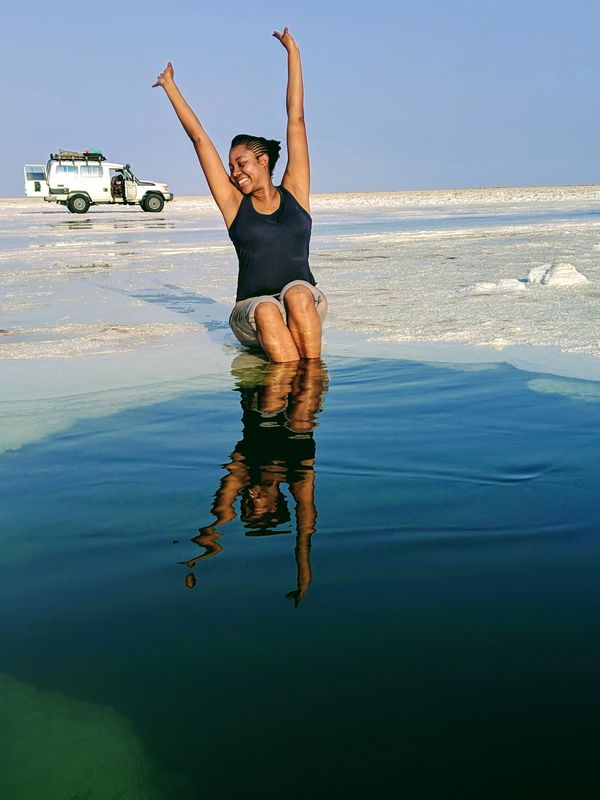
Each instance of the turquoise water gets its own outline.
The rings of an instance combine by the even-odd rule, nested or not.
[[[600,402],[585,382],[570,381],[571,395],[552,390],[554,381],[505,366],[447,367],[399,361],[332,358],[310,374],[235,364],[229,390],[214,394],[189,394],[172,401],[77,424],[67,432],[1,456],[2,516],[0,705],[9,708],[0,743],[1,797],[295,798],[300,797],[596,797],[600,786],[595,765],[598,735],[600,643],[599,445]],[[75,764],[57,778],[50,773],[60,759]],[[17,754],[4,745],[18,736],[24,746]],[[89,752],[100,753],[96,771],[89,769]],[[270,508],[261,513],[259,493]]]

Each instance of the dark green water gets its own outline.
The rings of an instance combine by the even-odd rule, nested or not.
[[[102,758],[83,795],[63,776],[64,797],[264,798],[337,797],[597,798],[600,782],[595,762],[600,724],[600,502],[600,401],[531,390],[532,375],[506,367],[466,371],[405,362],[331,359],[316,393],[322,399],[317,428],[288,435],[296,401],[305,421],[315,416],[315,387],[295,386],[284,414],[257,417],[264,391],[239,388],[213,395],[200,394],[79,424],[68,432],[0,457],[2,504],[0,587],[0,709],[9,708],[0,737],[0,797],[33,798],[27,782],[52,782],[42,770],[60,754],[86,762],[86,744]],[[266,526],[248,511],[248,487],[269,479],[287,500]],[[215,526],[210,510],[219,486],[232,493],[236,519]],[[128,789],[105,788],[104,775],[126,774],[137,763]],[[222,551],[192,564],[207,549],[192,540],[205,525],[203,544]],[[270,438],[258,463],[250,463],[264,433]],[[7,744],[17,737],[24,744],[16,756]],[[276,428],[284,417],[287,427],[282,441]],[[582,396],[586,383],[569,382]],[[302,521],[294,510],[301,495]]]

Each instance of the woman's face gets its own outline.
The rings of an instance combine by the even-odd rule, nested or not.
[[[279,487],[278,482],[269,482],[249,486],[244,492],[241,503],[240,518],[246,525],[260,527],[275,526],[290,519],[286,500]]]
[[[257,156],[243,144],[240,144],[231,149],[229,155],[229,161],[230,177],[235,186],[244,194],[249,194],[264,184],[266,178],[268,178],[268,157],[265,155]]]
[[[262,518],[266,513],[273,514],[276,510],[279,491],[278,487],[275,483],[274,485],[254,485],[249,487],[248,491],[248,495],[245,499],[245,517],[244,521],[252,521]]]

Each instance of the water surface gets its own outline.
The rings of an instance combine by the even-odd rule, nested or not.
[[[404,361],[331,358],[313,374],[274,371],[258,362],[234,362],[229,389],[212,393],[190,392],[172,400],[86,421],[1,457],[2,519],[0,694],[9,710],[4,738],[24,741],[22,753],[2,747],[4,796],[53,799],[50,766],[73,752],[61,787],[83,781],[90,797],[234,798],[331,797],[593,797],[599,790],[596,760],[600,654],[598,502],[600,407],[596,385],[529,374],[495,363],[452,368]],[[260,488],[285,499],[261,521]],[[77,757],[89,764],[86,742],[100,757],[99,769],[77,774]],[[130,783],[108,790],[103,782],[113,774]],[[237,516],[219,524],[218,502]],[[53,731],[51,736],[36,735],[36,726]]]

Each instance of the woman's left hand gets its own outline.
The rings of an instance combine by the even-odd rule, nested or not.
[[[156,87],[161,86],[165,88],[167,84],[173,81],[174,77],[174,71],[172,63],[169,61],[167,65],[163,71],[158,76],[155,83],[151,85],[153,89]]]

